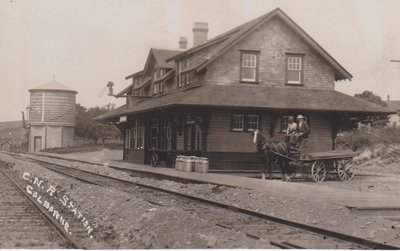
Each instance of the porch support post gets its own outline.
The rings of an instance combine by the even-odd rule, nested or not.
[[[201,127],[202,131],[202,148],[203,152],[207,152],[208,138],[208,133],[210,121],[210,115],[205,113],[202,116],[203,124],[202,122],[203,126]]]

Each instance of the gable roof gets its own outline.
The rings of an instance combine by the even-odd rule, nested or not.
[[[151,48],[148,55],[143,72],[144,72],[145,75],[147,71],[150,66],[150,63],[152,59],[154,59],[159,68],[174,68],[175,64],[174,62],[167,62],[166,59],[174,56],[181,52],[181,51],[176,50],[172,50],[162,49]]]
[[[219,42],[216,48],[211,51],[200,63],[196,65],[196,72],[199,72],[229,49],[251,33],[260,26],[275,17],[279,18],[295,31],[305,42],[326,60],[335,70],[335,80],[343,80],[347,79],[351,80],[352,75],[342,66],[326,51],[299,26],[280,9],[276,7],[276,9],[268,13],[218,36],[211,40],[203,44],[190,49],[178,54],[175,56],[167,59],[167,61],[178,59],[195,52],[201,49],[206,48]]]
[[[122,95],[126,93],[133,87],[134,87],[134,83],[131,83],[131,84],[122,90],[117,94],[117,96]],[[125,77],[126,80],[130,79],[143,74],[143,71],[138,71],[140,72],[137,72]]]
[[[182,51],[175,50],[159,49],[155,48],[151,48],[148,55],[145,65],[144,70],[137,72],[125,77],[126,80],[133,78],[139,75],[143,75],[146,71],[150,65],[151,60],[154,59],[159,68],[170,68],[168,69],[174,68],[175,64],[174,62],[166,62],[166,59],[176,55]],[[118,95],[122,95],[128,92],[130,88],[134,87],[132,83],[117,94]]]
[[[111,120],[125,115],[173,107],[183,106],[188,107],[214,107],[236,109],[241,108],[248,109],[287,110],[310,111],[340,112],[355,113],[394,113],[394,111],[386,108],[333,90],[315,89],[262,86],[245,86],[239,83],[228,87],[221,85],[204,85],[164,95],[157,98],[153,98],[142,100],[137,100],[129,105],[122,106],[97,117],[96,120]],[[186,92],[190,91],[190,95]]]
[[[126,81],[127,80],[131,78],[134,78],[135,77],[143,74],[143,70],[136,72],[130,75],[125,77]]]

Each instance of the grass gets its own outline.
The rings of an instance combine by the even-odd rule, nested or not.
[[[98,151],[104,149],[117,150],[121,150],[123,146],[122,143],[107,143],[103,145],[97,145],[86,143],[83,144],[61,148],[54,148],[44,149],[40,151],[42,152],[55,153],[66,154],[80,152],[91,152]]]
[[[15,148],[21,150],[21,149],[26,150],[27,144],[27,129],[22,128],[22,122],[20,121],[10,121],[6,122],[0,122],[0,144],[4,142],[9,142],[12,146],[15,150]]]

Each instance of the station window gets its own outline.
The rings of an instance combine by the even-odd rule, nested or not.
[[[233,114],[232,117],[232,131],[244,131],[244,115],[242,114]]]
[[[188,57],[178,62],[178,68],[177,66],[178,72],[177,71],[178,77],[178,87],[182,87],[182,86],[190,84],[191,80],[191,76],[189,72],[181,73],[190,68],[191,62],[191,61],[190,57]]]
[[[300,56],[289,55],[287,58],[287,83],[290,84],[297,84],[301,85],[302,84],[303,72],[303,58],[304,57]]]
[[[138,122],[137,125],[137,146],[136,144],[137,149],[143,149],[144,147],[144,126],[142,122]]]
[[[129,145],[129,149],[131,149],[135,148],[135,129],[137,128],[133,128],[128,131],[130,131],[130,135],[129,140],[130,141]]]
[[[258,53],[254,52],[243,52],[241,55],[241,81],[244,82],[257,82],[258,80],[258,75],[257,77],[258,71]]]
[[[153,86],[153,94],[158,94],[159,92],[159,83],[154,83]]]
[[[242,132],[246,131],[250,132],[255,130],[259,128],[259,115],[255,114],[233,114],[232,117],[231,126],[231,131]]]
[[[257,115],[247,115],[247,131],[256,131],[254,130],[258,129],[259,121],[259,116]]]
[[[159,130],[159,126],[158,119],[152,119],[151,122],[151,148],[159,149],[158,148]]]
[[[170,149],[171,147],[171,125],[170,121],[166,121],[166,122],[164,126],[164,133],[165,137],[164,148],[166,149]]]

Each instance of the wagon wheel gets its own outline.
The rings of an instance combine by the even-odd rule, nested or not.
[[[337,168],[337,172],[338,176],[341,181],[348,181],[353,179],[354,175],[354,174],[351,170],[352,159],[343,159],[341,160],[337,160],[335,163]]]
[[[152,153],[151,160],[151,166],[156,167],[158,165],[159,161],[159,157],[157,153]]]
[[[315,182],[322,182],[325,180],[326,176],[326,169],[325,164],[324,162],[320,160],[315,160],[311,168],[311,170],[312,176]]]

